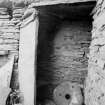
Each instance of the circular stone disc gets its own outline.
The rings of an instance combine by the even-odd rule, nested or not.
[[[82,96],[80,87],[78,85],[67,81],[68,82],[64,82],[57,86],[54,91],[53,93],[54,101],[55,101],[57,105],[75,105],[73,104],[78,105],[82,105],[83,101],[83,97]]]

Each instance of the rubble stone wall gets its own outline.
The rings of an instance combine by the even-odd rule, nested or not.
[[[84,84],[84,81],[87,74],[88,64],[88,58],[89,48],[91,40],[91,32],[90,34],[91,28],[91,24],[87,21],[64,21],[59,27],[59,28],[55,34],[54,33],[52,39],[50,34],[49,36],[49,39],[47,39],[47,44],[46,46],[44,45],[40,47],[44,49],[38,57],[39,61],[38,62],[38,66],[37,73],[38,84],[42,85],[42,89],[40,88],[38,89],[39,91],[38,95],[41,95],[40,97],[51,97],[48,95],[51,94],[52,90],[53,90],[52,88],[60,83],[64,82],[65,81],[76,82],[74,83]],[[43,96],[42,95],[42,91],[43,91]],[[46,89],[45,87],[46,84]],[[43,39],[42,41],[44,41]],[[45,95],[44,93],[45,91]]]
[[[80,27],[73,23],[75,25],[68,27],[73,27],[72,28],[70,29],[65,30],[65,29],[63,26],[64,30],[62,32],[60,29],[56,36],[52,44],[49,40],[48,45],[49,43],[48,47],[52,47],[53,50],[51,56],[50,54],[48,59],[44,61],[45,65],[41,64],[44,62],[40,62],[42,67],[40,71],[39,75],[41,74],[42,75],[38,77],[44,76],[42,77],[44,78],[40,78],[50,83],[53,81],[53,83],[59,83],[66,80],[69,80],[73,82],[83,83],[85,77],[87,72],[87,59],[88,61],[87,55],[88,51],[88,47],[90,43],[90,27],[88,31],[88,26],[81,25],[78,23],[80,26]],[[28,3],[25,4],[20,2],[15,4],[15,1],[12,7],[12,4],[9,2],[1,2],[3,3],[0,2],[0,26],[0,66],[3,66],[7,61],[9,56],[7,55],[12,54],[16,55],[15,56],[15,61],[11,87],[14,88],[18,88],[18,82],[17,84],[18,76],[18,58],[19,44],[19,40],[20,30],[18,25],[17,24],[19,23],[22,16],[26,8],[22,8]],[[62,34],[67,31],[73,34],[69,35]],[[73,30],[71,29],[75,26],[77,30]],[[8,8],[6,8],[10,6],[12,8],[11,10]],[[43,67],[47,72],[47,74],[45,71],[44,73]],[[20,6],[20,7],[17,6],[21,5]],[[86,23],[85,23],[86,25],[88,24]],[[93,43],[95,43],[94,40]],[[65,42],[63,41],[66,40]],[[53,73],[53,78],[52,76]],[[12,1],[14,0],[10,0]],[[73,39],[72,37],[73,35]]]
[[[90,51],[88,65],[88,75],[86,80],[85,93],[85,101],[86,105],[104,105],[105,103],[105,8],[104,10],[105,6],[105,0],[98,0],[97,3],[97,4],[93,11],[93,20],[94,18],[93,24],[92,35],[92,39],[90,47]]]
[[[6,55],[10,52],[7,51],[13,48],[12,47],[10,48],[11,47],[7,44],[10,43],[8,39],[9,38],[5,38],[8,37],[7,30],[8,32],[8,27],[11,27],[10,23],[9,25],[9,20],[11,16],[9,14],[7,10],[7,8],[0,8],[0,58],[1,58],[0,62],[0,66],[4,66],[2,65],[6,63],[5,62],[9,59],[6,58],[8,57],[4,55]]]
[[[9,57],[10,53],[11,54],[15,55],[15,61],[13,74],[12,77],[13,75],[12,81],[13,81],[11,85],[14,89],[14,87],[16,88],[18,84],[16,84],[17,79],[18,75],[17,76],[18,71],[17,73],[18,65],[18,59],[19,43],[19,37],[20,33],[19,26],[17,26],[17,22],[18,23],[20,18],[22,17],[23,13],[22,9],[20,8],[14,8],[13,11],[7,8],[0,8],[0,66],[2,66],[8,61]],[[16,86],[13,86],[14,85]]]

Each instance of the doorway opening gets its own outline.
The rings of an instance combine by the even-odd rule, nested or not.
[[[38,37],[37,58],[37,81],[36,79],[37,85],[37,104],[40,103],[44,103],[46,99],[53,99],[53,91],[56,86],[61,83],[65,81],[69,81],[75,83],[82,84],[83,86],[85,78],[87,74],[88,64],[88,58],[89,48],[91,40],[92,20],[92,16],[91,18],[90,14],[95,5],[95,2],[86,2],[84,3],[64,4],[60,4],[45,6],[41,6],[37,7],[37,8],[39,12],[39,28]],[[68,94],[65,98],[69,98]]]

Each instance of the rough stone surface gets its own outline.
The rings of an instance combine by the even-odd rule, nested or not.
[[[14,8],[13,13],[12,11],[12,16],[10,12],[9,13],[7,8],[0,8],[0,66],[2,66],[6,63],[8,59],[8,55],[10,54],[14,54],[15,56],[15,61],[14,68],[12,76],[12,80],[11,87],[14,88],[18,88],[18,82],[17,84],[18,76],[18,67],[17,62],[18,64],[18,59],[19,43],[19,39],[20,31],[18,26],[16,26],[20,21],[21,16],[22,18],[24,8]]]
[[[105,103],[105,39],[104,41],[105,35],[105,27],[104,29],[105,23],[105,9],[104,11],[105,5],[105,0],[98,0],[97,3],[97,4],[94,10],[93,9],[94,17],[93,15],[94,20],[93,22],[92,37],[92,41],[90,47],[90,51],[88,65],[88,75],[86,80],[85,93],[85,101],[86,105],[104,105]]]
[[[11,76],[13,76],[12,79],[11,87],[14,89],[18,89],[19,87],[18,74],[19,70],[18,72],[18,66],[19,52],[19,42],[20,38],[19,40],[20,36],[20,29],[18,25],[17,25],[20,21],[23,15],[25,10],[23,10],[25,9],[20,7],[16,8],[14,6],[14,9],[12,13],[12,17],[13,16],[10,22],[13,26],[12,30],[10,32],[10,36],[8,33],[7,35],[9,39],[5,40],[5,44],[6,43],[9,45],[14,45],[15,50],[14,48],[14,50],[10,50],[10,54],[11,53],[15,54],[15,60],[16,58],[15,62],[16,60],[14,67],[13,75]]]
[[[73,82],[83,83],[84,79],[86,75],[88,63],[87,62],[88,58],[87,55],[89,51],[89,46],[91,38],[91,36],[90,32],[89,25],[86,24],[88,23],[80,22],[73,22],[69,23],[63,23],[58,31],[55,35],[55,36],[53,40],[49,40],[48,45],[49,43],[49,47],[46,49],[44,49],[44,52],[40,53],[43,57],[44,58],[40,58],[38,64],[38,75],[39,79],[45,80],[54,83],[59,83],[65,80],[69,80]],[[49,51],[50,48],[51,49],[51,48],[53,49]],[[48,50],[49,52],[49,54],[48,55]],[[46,54],[43,55],[43,53],[44,53]]]
[[[86,2],[91,1],[89,2],[93,1],[97,1],[95,0],[0,0],[0,8],[8,8],[13,9],[13,7],[18,7],[16,8],[20,7],[24,8],[24,7],[29,5],[32,4],[31,6],[33,7],[34,6],[45,5],[49,5],[63,3],[73,3],[82,2]]]
[[[12,47],[13,46],[10,47],[9,45],[5,44],[4,40],[3,35],[5,35],[6,31],[5,33],[5,30],[8,30],[9,22],[10,16],[8,12],[7,8],[0,8],[0,47],[1,45],[0,52],[0,60],[1,58],[0,63],[1,67],[2,66],[6,63],[8,59],[7,54],[8,56],[9,52],[8,48],[11,49]],[[5,47],[6,45],[6,49]],[[6,41],[6,38],[5,39]],[[4,46],[4,47],[3,48],[3,46]]]
[[[88,62],[88,57],[89,47],[91,39],[91,36],[89,23],[88,23],[84,21],[78,21],[76,22],[65,22],[62,24],[61,25],[55,34],[54,34],[50,36],[49,34],[49,38],[46,38],[44,37],[39,44],[42,43],[42,44],[39,50],[38,61],[37,77],[38,85],[42,86],[43,87],[42,85],[45,85],[47,89],[47,91],[43,89],[39,88],[38,94],[44,98],[49,97],[51,98],[51,93],[53,89],[52,88],[55,86],[49,87],[47,88],[48,83],[50,86],[51,84],[56,86],[57,85],[62,82],[65,81],[75,82],[80,84],[84,84],[84,81],[87,74]],[[46,91],[44,95],[41,95],[42,91]],[[51,89],[49,89],[50,87]],[[39,39],[40,41],[40,38]]]
[[[49,40],[47,44],[48,44],[47,49],[44,56],[42,61],[40,62],[39,63],[39,69],[40,69],[38,74],[39,84],[46,82],[49,83],[53,84],[57,84],[66,80],[68,80],[72,82],[78,82],[79,84],[83,84],[85,76],[86,76],[87,72],[87,64],[88,56],[87,58],[89,43],[90,45],[90,29],[86,23],[81,24],[77,25],[78,24],[74,22],[70,25],[71,24],[64,26],[64,24],[63,24],[55,35],[54,39]],[[9,53],[10,54],[14,54],[15,56],[15,61],[14,68],[12,76],[12,79],[11,88],[15,89],[19,88],[18,81],[18,60],[19,42],[19,35],[20,33],[19,28],[17,25],[20,21],[23,14],[25,10],[27,8],[28,0],[24,0],[26,1],[24,2],[21,0],[16,1],[14,0],[1,0],[0,3],[0,50],[0,67],[4,65],[7,62]],[[104,64],[105,63],[99,63],[103,61],[99,59],[98,63],[102,68]],[[9,10],[7,9],[9,6],[13,8]],[[94,41],[93,45],[95,44],[96,46],[96,41]],[[53,87],[53,85],[51,88],[47,88],[50,89],[54,88]],[[104,50],[102,47],[100,50]],[[29,0],[29,4],[31,1],[32,0]],[[26,8],[24,8],[22,7],[26,6]],[[94,47],[97,49],[98,49],[98,47]],[[88,0],[83,0],[83,1],[87,1]],[[46,33],[45,31],[41,31]],[[65,34],[63,33],[68,32]],[[102,27],[101,31],[103,29]],[[47,21],[46,24],[47,26]],[[49,31],[51,30],[46,30]],[[72,34],[67,34],[70,33]],[[46,42],[45,45],[46,47]],[[12,9],[12,13],[11,11]]]

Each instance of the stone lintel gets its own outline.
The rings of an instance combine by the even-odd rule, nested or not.
[[[88,2],[93,2],[97,0],[25,0],[27,1],[21,0],[0,0],[0,8],[24,8],[24,7],[29,5],[32,4],[31,6],[34,7],[46,5],[53,5],[58,4],[62,4],[71,3],[69,4],[73,3],[77,3]]]

